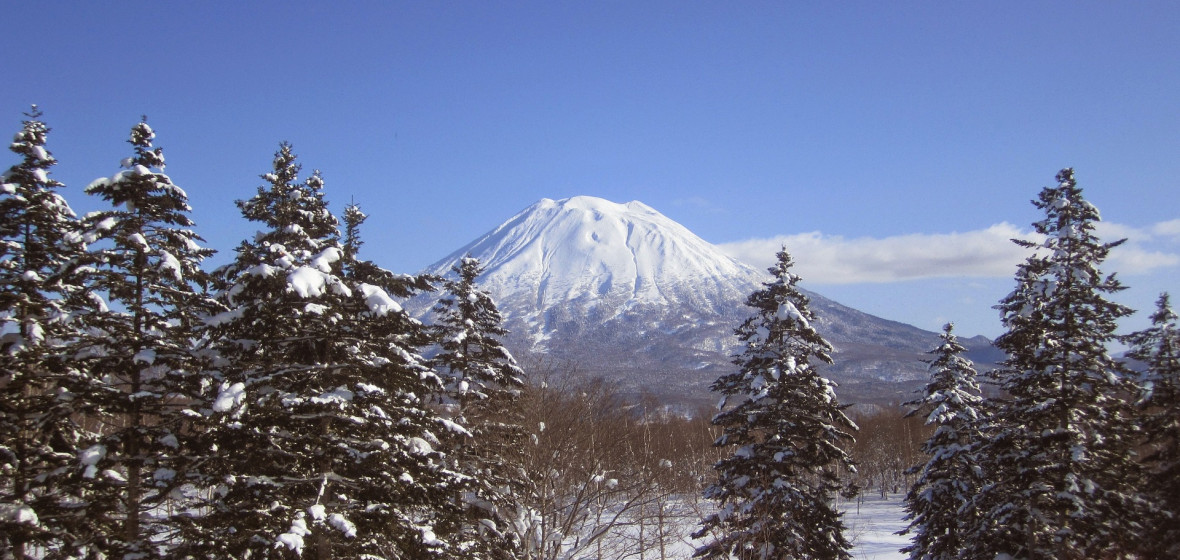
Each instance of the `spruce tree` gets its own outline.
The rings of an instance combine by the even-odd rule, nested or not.
[[[74,470],[80,446],[85,445],[85,434],[75,420],[73,396],[67,389],[72,378],[84,376],[69,358],[68,347],[80,330],[70,318],[89,307],[78,302],[84,291],[74,265],[85,249],[78,220],[59,191],[64,185],[50,177],[50,168],[57,162],[45,147],[49,130],[35,105],[9,147],[21,160],[0,175],[0,557],[22,560],[26,558],[68,556],[87,523],[77,504],[79,499]]]
[[[150,558],[160,556],[159,543],[169,538],[169,531],[160,514],[171,506],[169,494],[183,482],[180,442],[190,424],[184,412],[199,394],[201,362],[195,354],[195,342],[203,325],[202,318],[216,307],[204,293],[209,280],[200,263],[214,252],[201,246],[202,239],[194,232],[186,193],[163,172],[166,163],[161,149],[152,145],[155,134],[144,120],[132,127],[129,141],[135,153],[122,161],[123,172],[92,182],[85,191],[110,203],[112,209],[91,213],[85,220],[95,248],[86,258],[93,271],[89,288],[109,302],[109,307],[86,316],[87,333],[78,344],[82,364],[89,372],[88,382],[75,387],[87,418],[100,437],[87,451],[83,475],[87,485],[86,510],[94,548],[109,557]]]
[[[927,425],[935,425],[935,431],[923,446],[923,452],[930,457],[924,465],[911,469],[919,477],[906,496],[905,507],[910,524],[901,534],[913,533],[913,543],[901,551],[913,559],[951,559],[971,544],[963,538],[962,528],[972,525],[962,517],[971,514],[968,507],[981,485],[973,447],[981,441],[979,429],[982,400],[973,364],[961,354],[966,351],[953,333],[953,325],[948,323],[941,334],[941,345],[930,353],[936,356],[929,364],[931,377],[919,399],[906,403],[915,408],[906,416],[925,415]]]
[[[518,499],[530,485],[519,469],[525,438],[519,400],[525,374],[499,339],[507,334],[500,313],[491,297],[475,284],[483,269],[477,259],[467,256],[451,269],[455,277],[442,281],[445,293],[434,308],[437,318],[434,334],[439,351],[431,362],[445,382],[446,396],[454,411],[454,419],[469,429],[471,441],[457,441],[456,456],[460,469],[474,478],[476,486],[465,498],[468,521],[464,526],[470,547],[466,552],[467,557],[513,558],[521,545],[521,536],[515,533],[513,523],[522,511]]]
[[[1177,326],[1177,316],[1171,307],[1168,294],[1164,293],[1159,297],[1150,328],[1129,335],[1125,341],[1132,347],[1126,355],[1146,366],[1140,381],[1139,405],[1147,453],[1143,460],[1148,470],[1147,491],[1151,502],[1157,506],[1156,516],[1149,528],[1147,557],[1163,558],[1180,556],[1180,528],[1176,525],[1180,516],[1180,330]]]
[[[354,201],[346,207],[342,215],[345,226],[343,245],[343,258],[345,265],[345,274],[356,275],[355,265],[359,260],[357,256],[361,247],[364,243],[361,237],[360,227],[368,217]]]
[[[495,397],[512,397],[524,384],[524,373],[499,339],[509,333],[502,327],[502,317],[490,295],[478,287],[476,280],[484,270],[477,259],[467,256],[452,268],[455,278],[443,280],[444,295],[433,308],[438,318],[434,329],[440,351],[432,361],[443,376],[449,396],[459,404],[461,412],[468,412],[469,405],[491,400]]]
[[[1139,491],[1141,478],[1133,449],[1136,439],[1128,396],[1132,390],[1126,368],[1108,354],[1107,345],[1115,340],[1116,321],[1132,312],[1107,298],[1124,287],[1113,275],[1104,275],[1100,269],[1110,250],[1121,242],[1101,243],[1092,232],[1100,217],[1096,208],[1084,199],[1070,168],[1057,174],[1058,185],[1043,189],[1033,204],[1046,213],[1045,219],[1032,224],[1043,242],[1015,241],[1020,245],[1037,251],[1018,267],[1016,289],[998,304],[1006,331],[994,343],[1009,356],[992,375],[1006,396],[998,401],[989,421],[990,437],[980,455],[989,480],[973,505],[981,515],[971,534],[971,557],[989,559],[1005,554],[1019,559],[1125,557],[1143,533],[1143,502]]]
[[[234,262],[219,270],[220,298],[229,310],[210,319],[210,335],[221,354],[204,442],[210,452],[203,467],[211,490],[203,507],[195,510],[179,555],[197,558],[327,558],[337,557],[426,558],[447,554],[457,515],[450,495],[465,479],[447,467],[438,434],[449,426],[426,406],[425,396],[441,389],[441,382],[413,351],[426,340],[422,326],[404,313],[389,292],[405,280],[365,262],[352,263],[353,275],[344,274],[344,251],[334,219],[323,198],[323,182],[318,172],[299,183],[299,166],[289,144],[282,144],[256,196],[238,203],[244,216],[265,228],[239,245]]]
[[[847,559],[850,546],[833,502],[840,487],[837,469],[855,470],[843,446],[851,440],[855,426],[846,416],[833,391],[834,384],[817,373],[814,362],[831,363],[832,346],[811,326],[815,318],[808,306],[810,300],[795,286],[800,278],[789,271],[793,263],[785,248],[777,254],[777,263],[769,269],[774,279],[749,296],[746,303],[757,312],[734,331],[744,346],[734,362],[740,370],[721,377],[712,385],[712,390],[722,394],[721,411],[712,420],[725,431],[714,445],[734,450],[731,455],[715,464],[719,480],[705,491],[705,497],[717,502],[718,510],[705,518],[693,538],[713,537],[708,543],[696,550],[695,557],[756,559],[783,558]],[[725,406],[729,400],[736,400],[732,407]]]

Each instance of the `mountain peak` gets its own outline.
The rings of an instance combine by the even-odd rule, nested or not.
[[[564,199],[556,200],[545,198],[536,204],[570,210],[584,210],[604,214],[622,214],[633,213],[660,214],[642,202],[635,200],[625,203],[616,203],[599,197],[580,195]]]
[[[442,274],[467,253],[481,260],[486,270],[482,283],[501,298],[527,294],[540,309],[565,301],[591,298],[629,307],[642,304],[664,304],[712,298],[718,286],[731,286],[733,278],[761,278],[753,269],[725,255],[687,229],[638,200],[622,204],[591,196],[577,196],[559,200],[541,199],[490,232],[429,268],[426,272]]]

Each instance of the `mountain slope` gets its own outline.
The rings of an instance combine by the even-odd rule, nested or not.
[[[677,223],[638,201],[620,204],[593,197],[581,196],[562,200],[541,199],[495,229],[428,268],[425,272],[443,276],[465,254],[478,258],[486,268],[479,284],[495,298],[512,334],[506,342],[517,355],[532,353],[575,364],[583,372],[617,381],[632,391],[649,391],[671,400],[698,402],[710,400],[708,385],[727,368],[738,343],[731,331],[750,314],[743,301],[770,276],[734,260]],[[843,384],[841,398],[880,402],[904,400],[909,394],[897,395],[898,383],[925,380],[924,353],[936,344],[937,334],[869,315],[809,292],[820,332],[836,346],[835,363],[826,373]],[[425,312],[429,302],[410,303],[410,308]]]

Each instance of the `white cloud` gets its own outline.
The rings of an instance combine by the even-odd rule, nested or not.
[[[1159,236],[1170,237],[1177,239],[1180,239],[1180,219],[1175,219],[1169,221],[1157,223],[1151,229],[1152,233]]]
[[[742,261],[760,268],[769,267],[778,248],[785,245],[794,258],[797,272],[812,284],[883,283],[941,277],[1012,277],[1017,265],[1028,256],[1029,251],[1011,242],[1012,238],[1032,238],[1032,232],[1007,223],[1000,223],[982,230],[941,234],[912,234],[879,238],[851,238],[814,232],[719,244],[721,250]],[[1096,232],[1102,240],[1129,239],[1113,251],[1105,269],[1124,275],[1145,274],[1159,268],[1180,266],[1180,219],[1143,228],[1100,222]]]
[[[1105,241],[1127,240],[1121,245],[1112,250],[1109,259],[1110,269],[1122,275],[1148,274],[1156,269],[1180,265],[1180,219],[1158,223],[1142,228],[1107,222],[1097,222],[1094,233]]]
[[[1116,272],[1120,275],[1134,275],[1147,274],[1159,268],[1172,267],[1180,265],[1180,254],[1146,250],[1129,243],[1112,250],[1109,261],[1110,265],[1109,270]]]

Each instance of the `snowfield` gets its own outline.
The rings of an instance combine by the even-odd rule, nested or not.
[[[690,559],[696,549],[704,543],[704,539],[694,540],[687,536],[699,528],[702,511],[710,508],[709,503],[696,497],[689,498],[681,497],[665,505],[664,511],[670,524],[664,532],[666,543],[663,556],[654,542],[656,531],[652,526],[648,526],[648,550],[641,555],[634,547],[641,539],[634,519],[625,516],[620,526],[610,531],[599,545],[569,555],[576,560],[596,560],[625,557],[636,558],[659,558]],[[883,500],[876,492],[868,492],[861,500],[841,501],[837,508],[844,513],[845,535],[852,544],[851,555],[854,560],[903,560],[908,557],[899,550],[910,544],[909,536],[895,534],[909,525],[904,521],[903,494],[893,494]]]
[[[840,509],[845,513],[844,522],[848,528],[846,535],[853,544],[852,557],[858,560],[899,560],[907,557],[899,550],[909,544],[909,535],[902,536],[895,533],[905,528],[908,524],[904,522],[903,495],[897,494],[883,500],[877,495],[866,496],[860,503],[859,508],[855,500],[843,503]]]

